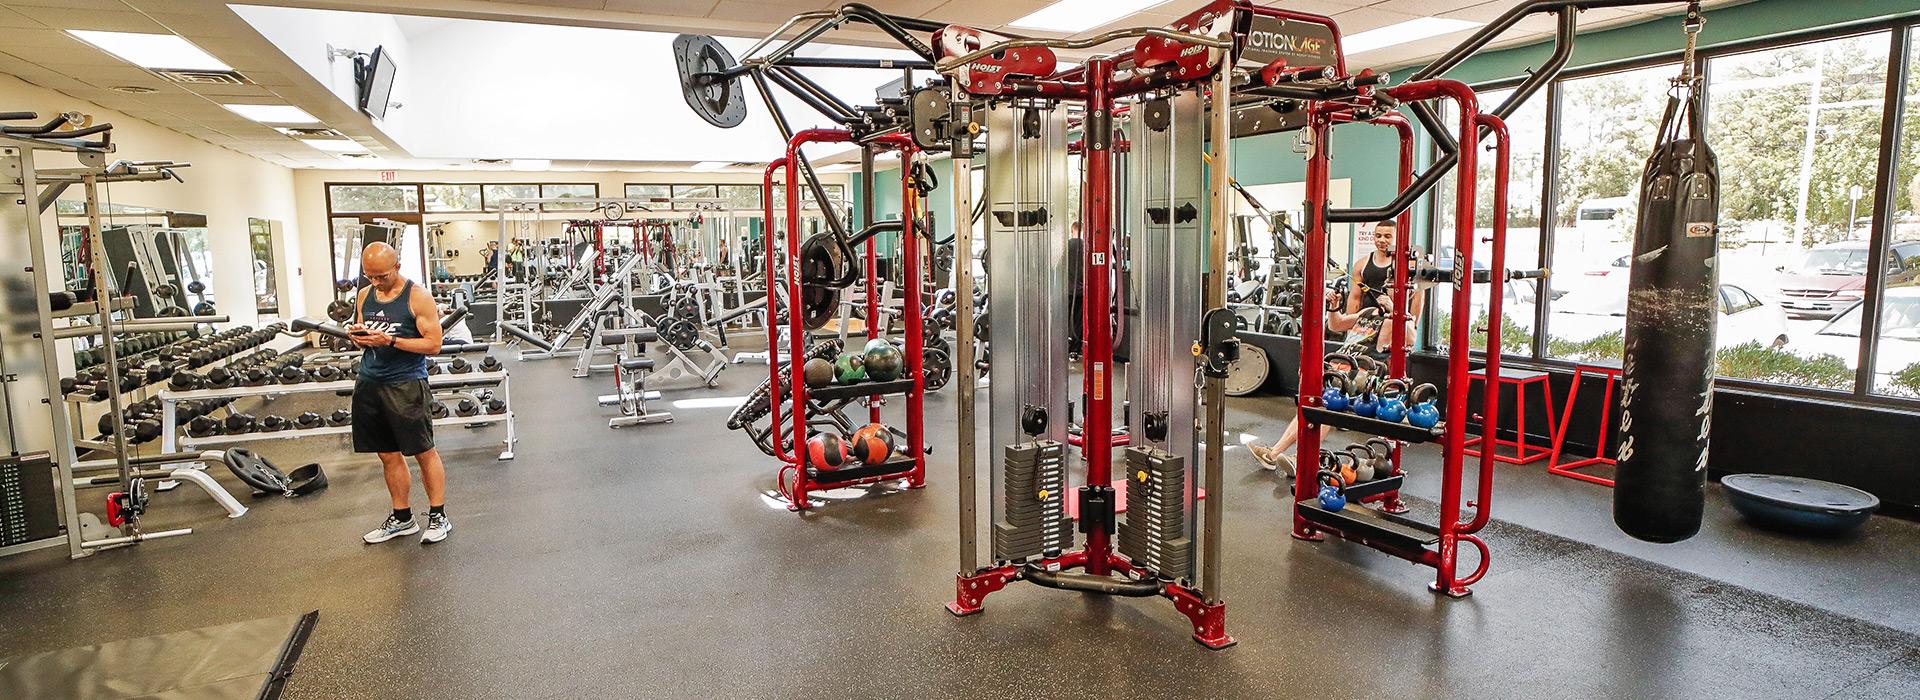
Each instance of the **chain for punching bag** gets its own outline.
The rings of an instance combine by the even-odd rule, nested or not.
[[[1685,21],[1686,47],[1681,76],[1675,80],[1657,142],[1643,172],[1628,294],[1614,508],[1614,521],[1625,533],[1642,540],[1665,543],[1682,541],[1697,533],[1702,521],[1716,343],[1718,171],[1714,154],[1705,143],[1699,80],[1694,71],[1694,48],[1703,21],[1698,2],[1690,3]]]

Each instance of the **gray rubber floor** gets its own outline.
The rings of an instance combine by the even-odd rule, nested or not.
[[[1243,451],[1230,452],[1226,545],[1228,626],[1240,645],[1215,653],[1192,643],[1186,621],[1163,599],[1119,600],[1018,585],[989,597],[985,614],[958,620],[944,612],[956,569],[951,387],[928,403],[935,448],[928,488],[836,502],[799,517],[769,499],[774,463],[720,424],[730,407],[672,407],[672,399],[744,395],[766,367],[734,366],[719,390],[669,393],[675,423],[612,431],[591,399],[607,382],[569,379],[565,363],[513,364],[521,439],[513,462],[495,460],[502,430],[443,431],[455,531],[448,542],[424,548],[411,538],[368,547],[358,539],[387,509],[378,465],[330,439],[264,448],[283,468],[323,460],[334,483],[328,492],[305,500],[259,499],[246,517],[227,521],[210,501],[183,490],[158,496],[149,527],[195,526],[197,533],[72,562],[50,551],[0,561],[0,657],[316,609],[322,617],[288,688],[289,698],[870,697],[1115,697],[1920,698],[1920,636],[1913,635],[1914,566],[1896,557],[1851,576],[1839,562],[1920,548],[1911,523],[1877,521],[1861,539],[1813,545],[1747,533],[1716,509],[1705,536],[1678,549],[1647,551],[1622,542],[1606,520],[1604,489],[1505,468],[1488,537],[1495,567],[1467,600],[1437,598],[1424,589],[1432,571],[1351,544],[1294,542],[1287,535],[1285,481],[1252,468]],[[1234,405],[1232,431],[1275,436],[1288,403],[1268,400]],[[1848,605],[1821,591],[1851,590]],[[1424,476],[1408,492],[1430,493]]]

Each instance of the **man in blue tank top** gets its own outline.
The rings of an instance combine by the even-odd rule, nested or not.
[[[382,462],[394,511],[380,526],[362,537],[369,545],[422,531],[409,507],[411,482],[404,458],[411,455],[418,464],[430,507],[422,544],[438,543],[449,535],[452,526],[444,512],[445,476],[441,459],[434,446],[431,408],[434,402],[428,382],[427,362],[441,349],[442,337],[438,310],[429,292],[400,275],[398,251],[387,243],[377,241],[365,247],[361,262],[362,274],[370,284],[357,291],[355,319],[349,328],[354,343],[364,350],[352,403],[352,434],[355,452],[377,454]]]

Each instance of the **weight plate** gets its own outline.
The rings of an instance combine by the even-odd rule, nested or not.
[[[665,320],[656,331],[662,340],[671,346],[684,352],[690,351],[698,344],[698,326],[694,323],[685,319],[677,318],[671,318]]]
[[[1266,382],[1270,371],[1267,353],[1257,345],[1241,342],[1238,358],[1228,366],[1228,374],[1224,383],[1224,391],[1229,396],[1244,396],[1254,393]]]
[[[673,41],[673,50],[684,99],[697,115],[712,125],[723,128],[731,128],[743,122],[746,116],[745,94],[739,77],[716,81],[711,74],[733,68],[735,64],[733,57],[719,42],[711,37],[698,35],[680,35]]]
[[[224,451],[223,460],[232,472],[242,481],[257,490],[268,493],[283,493],[287,485],[287,476],[262,457],[245,448],[233,448]]]
[[[923,374],[923,386],[926,391],[937,391],[945,386],[951,377],[952,371],[951,360],[948,354],[944,350],[936,348],[923,348],[922,370]]]

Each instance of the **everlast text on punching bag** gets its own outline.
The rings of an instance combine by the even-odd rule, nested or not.
[[[1714,154],[1705,143],[1700,95],[1689,75],[1670,100],[1654,150],[1643,173],[1628,295],[1614,510],[1615,523],[1628,535],[1647,541],[1671,544],[1697,534],[1702,520],[1711,410],[1716,327],[1718,172]]]

